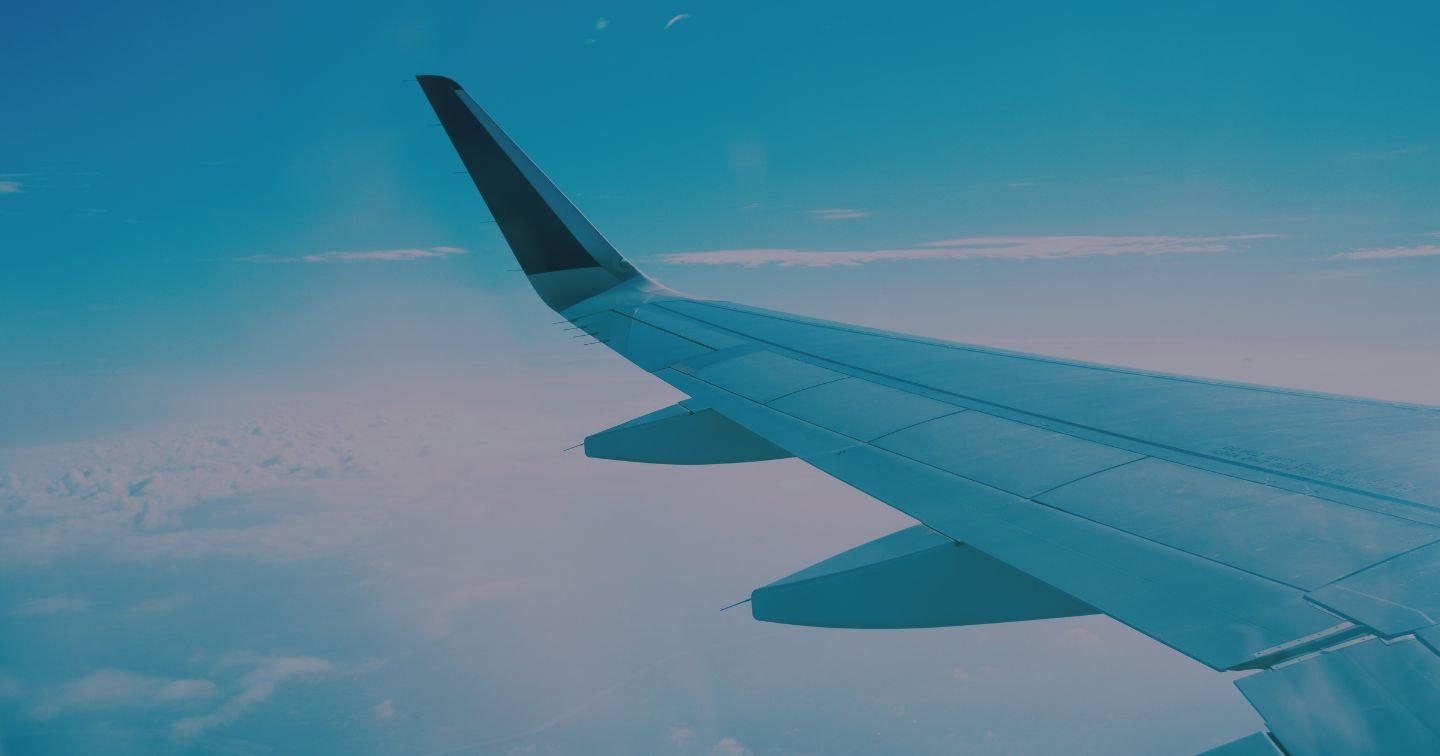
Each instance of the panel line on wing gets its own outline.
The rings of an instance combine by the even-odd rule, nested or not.
[[[594,315],[608,313],[654,329],[713,351],[719,351],[716,347],[687,336],[682,332],[678,332],[646,321],[636,317],[632,314],[615,309],[611,309],[583,316],[588,317]]]
[[[1036,494],[1033,498],[1037,500],[1042,497],[1053,492],[1058,489],[1072,484],[1081,482],[1090,478],[1110,472],[1126,466],[1138,463],[1153,458],[1148,456],[1139,456],[1137,458],[1121,462],[1106,468],[1100,469],[1069,481],[1059,484]]]
[[[874,445],[890,436],[907,431],[934,420],[944,419],[957,414],[974,411],[967,408],[957,406],[955,412],[933,418],[929,418],[901,427],[869,440],[872,445]]]
[[[847,380],[853,380],[852,376],[842,375],[835,378],[813,385],[801,387],[767,400],[764,404],[769,405],[800,393]]]

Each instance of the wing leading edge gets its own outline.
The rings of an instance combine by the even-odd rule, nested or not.
[[[755,591],[752,608],[758,618],[786,622],[876,627],[949,625],[1102,612],[1218,670],[1255,670],[1236,684],[1266,720],[1268,731],[1216,750],[1233,753],[1377,753],[1439,752],[1440,640],[1440,410],[1150,373],[911,337],[689,297],[654,284],[621,256],[458,85],[444,77],[420,76],[420,84],[525,273],[547,305],[621,355],[693,399],[597,435],[586,446],[594,457],[688,464],[796,457],[917,519],[924,527],[891,535]]]

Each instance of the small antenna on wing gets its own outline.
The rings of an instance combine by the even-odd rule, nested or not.
[[[745,599],[725,607],[719,610],[722,612],[727,610],[741,605],[751,601],[750,597]]]

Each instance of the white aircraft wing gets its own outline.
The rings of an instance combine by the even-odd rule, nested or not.
[[[1440,753],[1440,409],[1206,380],[1082,363],[895,334],[684,295],[657,285],[625,261],[460,87],[442,76],[420,76],[420,84],[523,269],[546,304],[628,360],[690,396],[689,400],[590,436],[584,446],[591,457],[669,464],[712,464],[795,457],[915,518],[918,524],[838,555],[754,591],[750,606],[759,620],[814,626],[881,628],[954,626],[1103,613],[1217,670],[1253,671],[1236,682],[1269,729],[1216,749],[1225,754]]]

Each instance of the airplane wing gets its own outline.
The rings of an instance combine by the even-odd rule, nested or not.
[[[456,83],[441,76],[420,76],[419,82],[526,275],[547,304],[595,339],[691,398],[589,437],[584,448],[593,457],[668,464],[712,464],[795,457],[916,519],[917,525],[857,547],[753,592],[752,611],[756,619],[813,626],[886,628],[951,626],[1103,613],[1217,670],[1250,672],[1235,683],[1265,720],[1268,730],[1215,749],[1224,754],[1440,753],[1440,409],[1184,377],[1055,359],[861,328],[676,293],[646,278],[614,249]]]

